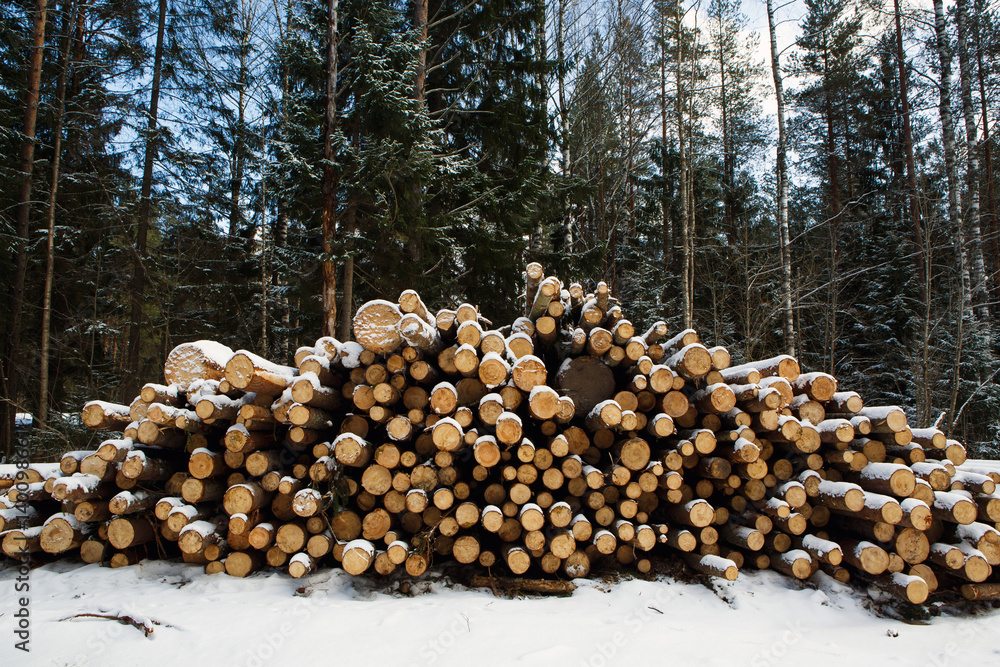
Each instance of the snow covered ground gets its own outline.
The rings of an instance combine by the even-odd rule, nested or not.
[[[14,650],[15,569],[0,569],[0,664],[157,666],[343,664],[388,667],[443,665],[543,665],[557,667],[621,665],[842,665],[847,658],[857,665],[1000,665],[1000,609],[960,617],[945,613],[919,625],[876,615],[868,598],[820,573],[807,588],[773,572],[742,572],[736,583],[714,582],[714,591],[702,585],[669,580],[584,581],[570,598],[499,599],[487,591],[429,582],[415,584],[410,596],[387,592],[386,584],[327,569],[300,581],[275,572],[238,580],[224,575],[206,576],[198,566],[150,561],[117,570],[69,563],[54,563],[31,571],[31,655]],[[98,618],[65,619],[82,613],[125,614],[157,624],[148,638],[134,627]]]

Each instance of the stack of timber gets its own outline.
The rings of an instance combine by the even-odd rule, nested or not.
[[[212,571],[244,576],[267,567],[286,569],[295,578],[335,564],[352,574],[424,573],[433,561],[446,560],[532,576],[586,577],[598,564],[619,564],[647,573],[653,556],[676,556],[697,572],[733,580],[741,568],[774,570],[804,580],[821,570],[842,582],[857,580],[917,604],[938,588],[956,590],[971,599],[990,598],[1000,587],[992,568],[1000,563],[1000,472],[986,465],[964,467],[965,447],[933,428],[912,428],[898,406],[869,406],[826,373],[804,373],[791,355],[734,365],[725,347],[707,347],[693,329],[670,336],[663,321],[638,331],[603,282],[589,294],[577,282],[567,285],[534,264],[527,266],[524,317],[497,328],[468,303],[432,313],[415,291],[404,291],[396,302],[372,301],[357,309],[353,343],[325,337],[295,352],[294,365],[282,365],[208,341],[180,345],[165,360],[165,384],[148,383],[129,406],[93,401],[83,408],[84,423],[114,433],[92,451],[68,452],[58,464],[39,464],[21,472],[0,468],[2,549],[10,557],[70,554],[115,567],[177,554]]]

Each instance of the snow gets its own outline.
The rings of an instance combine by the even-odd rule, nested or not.
[[[201,397],[208,396],[213,396],[218,393],[219,380],[203,379],[199,379],[192,382],[189,386],[187,392],[189,402],[195,404]]]
[[[837,429],[843,426],[851,426],[850,421],[843,419],[836,418],[825,420],[813,426],[819,433],[835,433]]]
[[[901,408],[897,406],[875,406],[863,408],[860,414],[868,418],[873,421],[884,420],[892,413],[898,412],[902,412]]]
[[[112,415],[129,415],[129,407],[118,404],[100,400],[92,400],[85,403],[83,410],[85,410],[91,406],[98,406],[105,414]]]
[[[276,375],[284,379],[289,380],[297,376],[298,372],[297,368],[277,364],[255,354],[247,350],[240,350],[235,354],[247,356],[256,368]]]
[[[52,515],[43,522],[43,526],[47,526],[54,521],[58,520],[62,520],[68,523],[75,530],[81,529],[81,524],[72,513],[61,512]]]
[[[214,405],[218,409],[224,409],[231,406],[238,406],[242,405],[242,397],[237,399],[233,399],[223,394],[216,395],[205,395],[198,398],[198,402],[203,401],[208,401]]]
[[[789,406],[794,410],[798,409],[807,403],[812,402],[812,399],[806,394],[796,394],[793,399]]]
[[[523,426],[520,416],[513,412],[505,411],[498,417],[498,421],[513,421],[519,425],[519,426]]]
[[[432,395],[437,393],[441,391],[445,391],[449,392],[454,395],[457,401],[457,390],[454,385],[446,381],[440,382],[432,388],[431,393]]]
[[[93,491],[99,486],[102,480],[94,474],[75,473],[71,476],[58,478],[56,483],[65,487],[67,492],[71,492],[78,489],[84,491]]]
[[[373,544],[367,540],[359,538],[351,541],[346,544],[344,548],[345,553],[349,551],[358,550],[367,553],[370,559],[375,557],[375,548]]]
[[[211,360],[216,365],[223,369],[234,354],[231,348],[214,341],[208,340],[202,340],[194,343],[200,349],[207,359]]]
[[[864,479],[879,480],[889,480],[893,474],[900,470],[909,468],[901,464],[882,462],[869,462],[859,473]]]
[[[502,404],[503,400],[501,395],[497,393],[490,393],[483,396],[480,400],[479,404],[480,408],[485,405],[491,402]],[[489,353],[487,356],[490,354],[496,354],[494,353]]]
[[[525,512],[533,510],[537,511],[542,514],[542,508],[536,504],[532,503],[527,503],[522,506],[519,512],[518,516],[521,517],[523,516]]]
[[[289,563],[299,563],[307,568],[311,568],[313,562],[311,556],[305,553],[297,553],[290,559]]]
[[[964,463],[957,467],[960,469],[983,474],[990,472],[1000,473],[1000,461],[996,460],[980,459],[975,459],[969,458]]]
[[[697,332],[693,329],[685,329],[661,345],[666,349],[670,349],[677,346],[682,340],[686,335],[693,334],[697,335]]]
[[[206,367],[216,369],[224,369],[234,353],[232,349],[214,341],[202,340],[176,346],[168,355],[165,369],[169,375],[168,380],[172,378],[195,381],[200,380],[205,373]]]
[[[530,390],[529,397],[529,403],[539,399],[537,398],[543,394],[550,394],[555,395],[558,399],[558,393],[550,387],[546,385],[537,385]]]
[[[306,357],[302,363],[310,360],[316,362],[323,370],[330,371],[330,360],[326,356],[314,354]],[[315,373],[311,372],[309,374],[315,377]],[[315,384],[318,384],[318,377],[317,379]]]
[[[216,524],[208,521],[200,520],[186,524],[179,533],[182,535],[188,532],[195,532],[204,538],[211,534],[216,533],[219,529]]]
[[[352,341],[343,343],[341,350],[341,363],[343,367],[350,370],[361,366],[360,357],[364,349],[359,343]]]
[[[148,458],[143,450],[130,450],[126,457],[126,460],[140,460],[144,466]]]
[[[808,386],[816,380],[822,378],[830,380],[836,387],[836,378],[826,373],[820,372],[801,373],[796,380],[790,383],[797,392],[805,391]]]
[[[666,365],[672,368],[675,367],[682,362],[686,354],[693,349],[700,348],[705,348],[699,343],[692,343],[682,348],[664,362]],[[667,347],[665,348],[669,349],[669,345],[664,347]]]
[[[193,505],[183,504],[179,504],[172,508],[168,515],[181,514],[185,516],[189,521],[198,515],[199,509]],[[247,515],[241,515],[245,520]]]
[[[646,664],[669,651],[669,662],[680,665],[784,665],[837,666],[849,661],[890,667],[920,664],[997,664],[995,639],[1000,629],[1000,611],[984,606],[975,615],[957,616],[948,609],[925,622],[912,623],[877,614],[869,594],[838,583],[820,571],[804,584],[774,572],[741,571],[735,583],[712,578],[707,585],[668,579],[577,580],[578,589],[568,598],[497,598],[487,589],[469,589],[430,577],[413,582],[414,595],[402,595],[393,583],[376,577],[351,577],[339,569],[324,568],[297,581],[282,572],[268,572],[243,579],[204,574],[200,566],[150,560],[117,570],[62,559],[31,570],[31,655],[27,661],[9,640],[0,643],[0,658],[5,664],[128,665],[140,661],[146,667],[192,664],[247,665],[326,664],[335,646],[337,663],[368,665],[374,658],[385,665],[466,665],[587,666]],[[154,631],[148,638],[134,627],[99,618],[69,618],[90,613],[133,617]],[[0,568],[0,590],[13,592],[18,573],[14,562],[7,561]],[[538,632],[553,627],[553,619],[564,619],[562,632]],[[0,623],[9,634],[9,613]],[[505,575],[502,564],[493,571]]]

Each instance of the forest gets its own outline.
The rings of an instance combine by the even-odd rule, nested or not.
[[[985,0],[806,0],[774,7],[774,0],[359,0],[0,0],[0,276],[9,314],[0,321],[0,443],[13,446],[16,413],[33,414],[34,429],[16,432],[44,453],[79,448],[90,437],[79,423],[79,408],[90,398],[124,400],[161,373],[166,354],[181,342],[210,339],[288,364],[297,348],[327,334],[349,340],[352,314],[364,302],[415,288],[431,308],[473,303],[492,321],[513,321],[523,303],[523,266],[533,260],[591,290],[600,279],[631,305],[637,329],[663,319],[673,331],[696,327],[704,340],[729,347],[734,363],[788,351],[808,370],[829,372],[873,402],[902,406],[914,426],[936,426],[967,443],[971,457],[1000,457],[1000,251],[994,157],[1000,147],[994,130],[1000,97],[1000,10]]]

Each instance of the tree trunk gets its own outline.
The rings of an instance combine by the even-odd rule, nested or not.
[[[53,155],[48,208],[48,225],[46,251],[46,269],[43,297],[40,357],[38,419],[42,427],[46,423],[48,415],[48,402],[50,331],[52,293],[54,278],[55,215],[60,174],[60,160],[65,109],[66,83],[72,64],[70,57],[72,42],[71,33],[75,19],[76,8],[72,0],[67,0],[65,9],[65,31],[62,55],[62,65],[58,77],[56,95],[57,100],[56,123],[53,133]]]
[[[548,90],[545,69],[542,65],[547,60],[547,47],[545,29],[545,0],[537,0],[536,5],[535,28],[535,51],[538,62],[535,77],[536,98],[534,102],[537,110],[536,122],[539,128],[545,128],[547,124],[547,110]],[[535,230],[531,237],[530,249],[536,251],[540,251],[549,247],[545,242],[545,231],[541,216],[537,216]],[[547,169],[547,157],[544,140],[539,142],[536,153],[537,165],[540,173]]]
[[[776,39],[773,4],[772,0],[767,0],[767,7],[770,41],[771,66],[776,96],[778,125],[777,166],[777,214],[780,233],[783,293],[783,311],[784,319],[783,328],[786,353],[794,355],[796,346],[792,290],[792,278],[790,244],[788,221],[787,169],[784,101],[781,74]]]
[[[734,167],[728,118],[729,108],[727,93],[726,68],[724,36],[725,25],[724,27],[721,14],[718,19],[719,25],[719,44],[720,102],[723,161],[723,177],[722,182],[724,219],[728,230],[734,229],[735,224],[733,215]]]
[[[418,53],[414,90],[414,98],[419,104],[423,104],[426,98],[425,90],[427,55],[428,21],[428,0],[416,0],[414,4],[414,21],[415,27],[420,37],[421,46]]]
[[[899,74],[900,95],[903,126],[903,140],[904,144],[910,216],[914,243],[914,267],[919,278],[921,302],[927,300],[925,285],[926,270],[922,222],[919,209],[910,114],[907,69],[903,45],[899,0],[894,0],[894,16],[896,32],[896,45]]]
[[[964,319],[968,293],[966,280],[964,230],[959,208],[959,186],[956,161],[954,123],[951,106],[951,77],[952,61],[942,0],[934,0],[936,43],[941,73],[941,81],[939,89],[939,114],[941,118],[946,174],[948,186],[948,214],[951,227],[954,231],[954,239],[960,295],[956,302],[956,350],[953,356],[952,385],[949,403],[949,413],[953,418],[948,422],[953,425],[960,381],[961,355],[964,332]],[[925,388],[918,413],[922,419],[930,414],[929,388]],[[929,362],[926,353],[923,362],[925,367]],[[925,369],[923,376],[928,376]]]
[[[827,323],[827,372],[833,374],[836,366],[837,318],[839,295],[839,229],[841,221],[841,211],[839,175],[834,127],[832,91],[829,72],[829,54],[824,41],[823,65],[824,69],[824,113],[826,117],[828,158],[827,162],[830,198],[830,254],[831,268]]]
[[[260,347],[262,356],[268,357],[271,352],[269,345],[269,289],[272,281],[270,256],[271,252],[266,215],[267,211],[266,200],[266,172],[261,179],[260,216],[260,238],[261,250],[260,254],[261,274],[261,340]],[[282,354],[281,359],[282,363],[287,362],[287,357]]]
[[[983,224],[989,237],[990,273],[995,277],[1000,270],[1000,230],[998,224],[992,155],[992,143],[988,115],[989,104],[986,91],[985,72],[983,61],[983,48],[979,26],[980,18],[985,10],[981,5],[981,0],[977,0],[976,11],[972,13],[974,18],[973,27],[977,58],[977,69],[982,116],[983,132],[984,160],[982,178],[985,182],[985,209],[983,217]],[[990,300],[995,304],[994,310],[1000,313],[1000,281],[993,279],[993,294]]]
[[[231,183],[229,225],[229,236],[234,237],[240,230],[243,220],[243,213],[241,203],[245,157],[244,125],[246,102],[246,73],[245,69],[241,63],[238,85],[239,89],[237,117],[233,150],[233,169]]]
[[[323,317],[322,336],[333,336],[337,333],[336,274],[336,267],[333,259],[335,238],[337,231],[336,183],[337,179],[333,142],[337,124],[337,76],[338,0],[328,0],[327,48],[326,71],[326,103],[324,137],[323,204]]]
[[[558,98],[560,122],[560,131],[562,166],[562,174],[564,181],[564,188],[570,184],[572,179],[572,158],[570,146],[569,121],[569,114],[566,102],[565,87],[565,81],[567,69],[565,58],[565,9],[567,0],[558,0],[557,27],[556,33],[557,45],[558,80]],[[574,242],[573,235],[573,209],[571,199],[566,196],[564,189],[563,253],[572,254]]]
[[[285,271],[276,271],[271,274],[276,287],[277,303],[282,329],[277,334],[277,348],[282,359],[286,360],[290,358],[289,337],[291,318],[287,290],[282,288],[285,284]],[[287,246],[288,232],[288,205],[284,193],[287,186],[280,175],[276,180],[275,195],[276,218],[272,241],[277,256],[281,259],[281,251]],[[280,62],[281,92],[281,113],[279,130],[282,146],[287,146],[289,142],[289,110],[290,100],[289,67],[287,62],[283,57]],[[281,40],[287,44],[289,24],[293,15],[292,0],[287,1],[285,23],[282,27],[279,14],[278,23],[281,30]],[[277,173],[281,174],[285,173],[279,161]],[[276,14],[280,11],[276,3],[275,8]],[[284,148],[277,154],[284,155]]]
[[[941,71],[941,81],[939,91],[939,113],[941,120],[946,173],[948,186],[948,214],[951,225],[958,235],[962,233],[959,209],[959,188],[956,163],[954,123],[951,107],[951,55],[947,37],[943,0],[934,0],[936,44]],[[956,251],[964,255],[963,244],[956,247]]]
[[[690,237],[688,187],[688,164],[685,140],[684,117],[684,94],[682,77],[683,61],[683,25],[682,21],[683,11],[678,1],[675,20],[676,40],[676,63],[675,84],[676,88],[675,107],[676,130],[678,143],[680,175],[679,187],[681,195],[683,286],[682,284],[683,299],[682,303],[684,323],[684,328],[691,328],[693,321],[693,296],[691,292],[692,242]]]
[[[666,65],[667,53],[665,20],[662,16],[659,25],[659,35],[661,48],[660,59],[660,112],[661,134],[661,176],[663,180],[660,196],[660,207],[662,231],[663,255],[663,267],[664,275],[670,275],[672,269],[673,251],[673,242],[672,226],[669,213],[669,203],[667,193],[667,151],[668,117],[666,91]]]
[[[988,298],[989,282],[985,268],[980,220],[980,205],[979,156],[978,135],[971,87],[972,67],[968,52],[968,31],[967,0],[956,0],[956,19],[958,31],[958,47],[961,99],[966,128],[967,148],[967,187],[968,191],[967,226],[971,239],[971,295],[975,313],[981,322],[989,322]]]
[[[35,128],[37,116],[47,10],[47,0],[37,0],[32,26],[31,40],[32,48],[27,75],[23,129],[23,141],[20,152],[20,185],[15,215],[17,238],[15,242],[15,274],[12,288],[9,294],[9,309],[10,323],[7,335],[3,374],[5,379],[3,399],[0,406],[3,422],[0,426],[0,438],[5,444],[5,450],[8,455],[13,451],[14,439],[14,425],[18,396],[20,334],[27,263],[27,243],[30,211],[35,141]]]
[[[142,311],[146,279],[147,239],[150,214],[153,167],[157,152],[157,135],[158,107],[161,83],[167,6],[167,0],[158,0],[158,23],[148,117],[143,173],[138,211],[131,292],[131,310],[129,328],[128,355],[126,370],[125,395],[134,395],[138,389],[142,322],[143,318]]]

